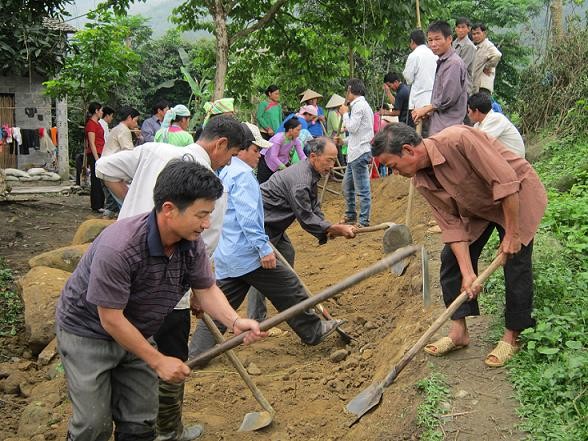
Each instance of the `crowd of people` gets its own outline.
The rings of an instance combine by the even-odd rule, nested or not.
[[[257,322],[266,319],[266,297],[280,312],[308,298],[296,274],[275,257],[278,250],[293,267],[296,251],[286,231],[295,220],[321,244],[337,237],[352,238],[371,222],[371,167],[378,166],[411,179],[429,205],[442,232],[441,287],[446,306],[464,289],[472,299],[453,315],[449,334],[424,348],[426,352],[437,357],[470,344],[465,317],[480,314],[475,300],[481,288],[475,283],[479,255],[495,229],[500,236],[506,283],[505,333],[485,362],[488,366],[503,366],[518,349],[518,334],[532,324],[532,241],[546,205],[545,189],[525,157],[523,140],[516,128],[496,107],[492,97],[495,70],[502,55],[487,38],[485,25],[461,18],[456,21],[454,41],[450,24],[436,20],[425,32],[417,29],[410,34],[411,51],[402,74],[387,72],[383,85],[384,104],[374,111],[366,99],[366,87],[360,79],[349,79],[344,95],[333,94],[323,109],[318,103],[324,96],[308,88],[300,96],[300,109],[284,117],[277,85],[270,85],[256,111],[257,125],[235,119],[234,99],[224,98],[207,104],[202,128],[191,134],[189,108],[160,101],[138,131],[139,111],[125,107],[117,113],[119,123],[108,132],[114,111],[95,102],[89,105],[86,132],[88,162],[92,175],[91,209],[104,209],[119,219],[96,239],[64,287],[57,309],[57,337],[73,408],[68,440],[108,440],[115,422],[115,440],[192,440],[202,435],[202,425],[182,423],[184,383],[190,371],[184,361],[213,347],[215,339],[202,320],[190,339],[191,312],[211,314],[221,332],[247,333],[245,343],[252,343],[266,336]],[[332,173],[336,164],[345,168],[342,186],[346,208],[340,222],[325,219],[318,197],[318,181]],[[287,322],[304,345],[318,345],[342,324],[342,320],[326,319],[309,310]],[[248,317],[241,317],[236,311],[248,297]]]

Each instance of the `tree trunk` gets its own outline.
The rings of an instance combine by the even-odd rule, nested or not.
[[[552,40],[556,42],[560,41],[563,37],[563,0],[552,0],[550,5],[551,15],[551,30]]]
[[[349,68],[349,74],[350,78],[354,78],[354,72],[355,74],[354,67],[354,49],[351,43],[349,46],[348,56]]]
[[[225,82],[228,67],[229,45],[229,38],[226,23],[226,13],[222,0],[215,0],[215,9],[213,13],[215,27],[216,49],[216,61],[215,84],[213,99],[216,100],[222,98],[224,94]]]

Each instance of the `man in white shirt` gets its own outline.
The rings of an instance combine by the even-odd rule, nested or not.
[[[356,78],[348,80],[346,100],[351,103],[349,109],[345,104],[340,107],[338,111],[343,117],[343,123],[349,133],[347,140],[348,145],[347,166],[343,181],[343,191],[346,202],[346,209],[344,223],[357,224],[361,227],[369,226],[371,207],[371,195],[369,167],[372,160],[371,149],[371,141],[374,135],[373,127],[374,119],[373,111],[365,98],[366,90],[364,83]],[[357,222],[356,199],[356,193],[359,198],[360,204],[359,222]]]
[[[105,145],[101,156],[107,156],[122,150],[132,150],[134,147],[131,130],[138,128],[138,121],[140,113],[135,109],[131,107],[123,107],[119,112],[120,121],[118,125],[111,130],[107,137],[105,135]]]
[[[111,108],[107,106],[102,107],[103,115],[98,121],[104,131],[104,139],[106,140],[110,132],[109,125],[112,121],[113,120],[115,111]]]
[[[110,190],[120,199],[124,199],[119,218],[121,219],[152,210],[154,205],[152,195],[157,176],[170,160],[180,158],[197,162],[211,169],[216,170],[230,163],[232,157],[237,155],[241,149],[249,147],[250,143],[241,123],[231,117],[219,116],[210,120],[204,129],[197,143],[182,147],[161,143],[150,142],[129,150],[120,151],[116,154],[100,158],[96,165],[97,175],[106,182]],[[158,434],[158,441],[193,440],[203,432],[200,425],[183,426],[181,419],[184,384],[174,384],[160,381],[160,406],[157,424]],[[186,361],[188,357],[188,342],[190,327],[189,295],[186,295],[166,318],[160,329],[154,337],[160,352]],[[214,251],[219,240],[227,203],[226,188],[222,197],[216,201],[215,208],[210,217],[210,227],[201,234],[210,257]]]
[[[472,38],[475,45],[476,43],[476,53],[473,66],[472,79],[472,83],[471,93],[476,93],[480,91],[485,91],[491,95],[494,89],[495,69],[501,58],[502,54],[496,47],[487,37],[487,27],[482,23],[474,23],[472,26]]]
[[[410,48],[413,50],[407,59],[403,73],[406,83],[411,86],[409,98],[409,111],[431,104],[431,97],[437,66],[437,57],[426,44],[426,36],[422,30],[418,29],[412,31],[410,35]],[[423,136],[425,136],[426,129],[424,126],[423,131]]]
[[[525,159],[525,148],[523,139],[516,127],[503,114],[492,111],[492,104],[490,96],[482,91],[471,96],[468,100],[468,115],[471,121],[475,123],[474,127],[479,129],[498,139],[501,142],[509,149],[521,157]]]

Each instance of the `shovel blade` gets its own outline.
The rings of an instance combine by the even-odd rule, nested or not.
[[[383,387],[382,383],[374,383],[364,390],[348,403],[346,407],[347,411],[353,414],[357,417],[356,421],[369,411],[380,403],[383,392]]]
[[[394,224],[387,229],[383,237],[383,249],[385,254],[393,253],[398,249],[406,246],[412,244],[413,240],[409,229],[406,225]],[[398,276],[402,275],[408,265],[408,259],[401,260],[392,266],[392,273]]]
[[[259,412],[250,412],[245,415],[240,427],[238,430],[240,432],[245,432],[258,430],[262,428],[266,427],[272,423],[273,417],[269,412],[265,411]]]

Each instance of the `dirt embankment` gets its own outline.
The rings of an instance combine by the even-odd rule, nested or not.
[[[353,419],[343,411],[345,404],[374,380],[382,378],[425,330],[439,311],[438,264],[439,236],[427,232],[430,213],[423,200],[417,196],[413,215],[412,230],[414,242],[425,244],[430,249],[433,296],[436,307],[427,312],[423,311],[419,285],[420,271],[416,259],[408,268],[404,276],[396,277],[387,272],[368,279],[325,304],[334,317],[347,319],[345,329],[357,339],[347,346],[335,335],[316,347],[303,346],[292,331],[236,351],[245,366],[254,363],[261,373],[252,378],[276,410],[273,425],[256,433],[240,433],[236,431],[247,412],[261,410],[236,372],[224,357],[219,357],[202,370],[196,371],[187,383],[184,410],[184,422],[197,421],[205,423],[206,433],[202,440],[411,440],[420,437],[415,422],[416,408],[421,399],[413,384],[428,373],[426,356],[420,353],[405,369],[394,384],[386,391],[381,405],[352,428],[347,427]],[[86,198],[74,196],[35,203],[0,206],[1,217],[14,219],[6,225],[19,227],[2,231],[0,253],[7,258],[9,265],[22,273],[27,269],[26,261],[35,254],[69,244],[77,226],[90,215]],[[297,251],[295,268],[313,292],[318,292],[377,261],[382,255],[381,232],[370,233],[353,240],[336,239],[322,246],[295,224],[289,233]],[[28,355],[23,337],[4,341],[2,353],[5,372],[22,371],[25,384],[52,388],[46,393],[59,397],[50,410],[39,417],[37,423],[44,439],[63,439],[70,410],[66,397],[62,372],[54,365],[47,368],[25,360]],[[408,181],[397,176],[373,182],[373,207],[372,224],[388,221],[404,222]],[[18,396],[6,394],[0,396],[0,441],[16,435],[23,409],[31,404],[25,393]],[[342,216],[344,206],[340,197],[328,194],[323,206],[327,218],[335,222]],[[349,354],[340,362],[331,361],[331,353],[344,348]],[[476,421],[467,421],[467,425],[475,426]],[[452,365],[446,369],[453,376]],[[284,323],[280,328],[290,330]]]

